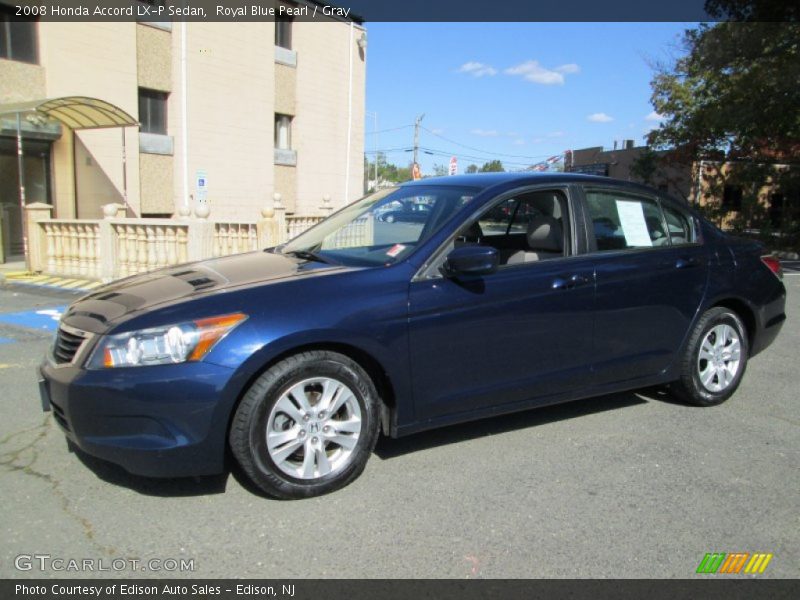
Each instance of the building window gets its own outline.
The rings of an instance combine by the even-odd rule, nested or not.
[[[13,7],[0,5],[0,58],[38,64],[37,22],[29,17],[25,20],[16,16]]]
[[[275,23],[275,45],[287,49],[291,49],[292,45],[292,20],[287,18],[276,18]]]
[[[139,109],[140,131],[144,133],[163,134],[167,134],[167,103],[168,93],[156,91],[143,88],[139,88]]]
[[[291,149],[291,125],[292,117],[288,115],[276,114],[275,117],[275,149],[287,150]]]
[[[722,206],[729,210],[736,211],[740,211],[742,207],[743,190],[741,186],[725,185],[723,191]]]

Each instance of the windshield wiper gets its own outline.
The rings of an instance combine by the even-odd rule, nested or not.
[[[283,254],[289,255],[305,260],[325,263],[327,264],[331,264],[331,261],[324,257],[314,252],[306,250],[292,250],[294,251],[283,252]]]

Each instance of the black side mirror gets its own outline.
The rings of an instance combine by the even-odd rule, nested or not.
[[[444,275],[448,277],[488,275],[495,272],[499,265],[499,256],[497,251],[494,247],[474,245],[476,246],[462,246],[451,251],[444,262],[442,269]]]

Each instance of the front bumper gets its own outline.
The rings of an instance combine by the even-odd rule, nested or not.
[[[40,390],[43,410],[52,409],[54,418],[69,439],[86,453],[119,465],[131,473],[156,477],[173,477],[217,474],[223,471],[228,420],[236,397],[233,369],[202,362],[145,367],[98,370],[84,370],[71,365],[54,365],[47,360],[40,368]]]

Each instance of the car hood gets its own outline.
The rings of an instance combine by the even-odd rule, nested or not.
[[[257,284],[263,284],[352,270],[352,268],[317,262],[310,262],[289,256],[263,251],[249,253],[179,265],[123,279],[102,287],[71,305],[61,320],[69,326],[96,333],[103,333],[116,321],[133,313],[138,313],[165,304],[209,294],[222,290]]]

